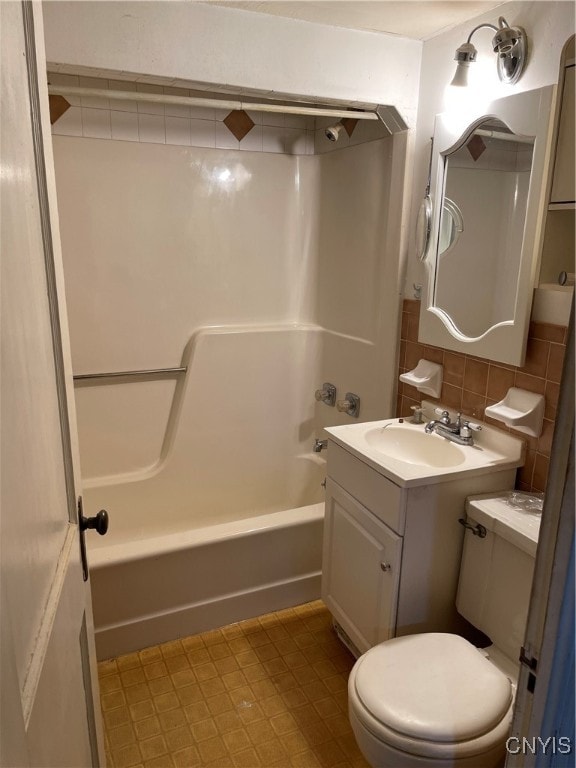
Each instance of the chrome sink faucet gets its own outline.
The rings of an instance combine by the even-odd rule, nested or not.
[[[458,444],[472,446],[474,443],[472,431],[480,431],[482,426],[461,419],[461,413],[457,413],[456,420],[452,422],[448,411],[437,408],[435,413],[440,415],[440,419],[436,419],[427,423],[425,427],[425,432],[429,434],[435,432],[441,436]]]

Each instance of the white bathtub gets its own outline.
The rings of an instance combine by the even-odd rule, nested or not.
[[[89,553],[98,659],[104,659],[293,605],[316,599],[320,596],[321,553],[324,503],[316,503],[308,506],[166,535],[116,543],[92,549]]]

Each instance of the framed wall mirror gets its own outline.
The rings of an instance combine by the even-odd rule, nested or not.
[[[492,102],[487,109],[464,126],[445,113],[436,117],[431,176],[431,208],[430,233],[423,259],[426,265],[427,284],[420,315],[419,341],[513,365],[523,365],[533,291],[537,279],[543,227],[547,172],[552,132],[554,86],[520,93]]]

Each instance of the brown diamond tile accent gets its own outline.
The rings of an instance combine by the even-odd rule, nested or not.
[[[486,145],[482,138],[477,135],[473,135],[466,145],[468,150],[474,161],[477,161],[486,149]]]
[[[49,97],[49,103],[50,121],[52,125],[70,108],[70,104],[63,96],[50,94]]]
[[[234,110],[227,115],[228,116],[224,119],[224,123],[228,129],[235,137],[240,142],[250,131],[254,127],[255,123],[244,110]]]
[[[345,130],[348,136],[351,137],[359,121],[358,119],[354,118],[344,118],[340,121]]]

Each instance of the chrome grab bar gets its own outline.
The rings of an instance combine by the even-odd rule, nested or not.
[[[137,376],[147,376],[170,375],[186,373],[187,366],[181,367],[174,367],[154,369],[135,370],[131,371],[109,372],[82,374],[77,374],[72,377],[74,381],[92,380],[110,378],[117,378]]]

